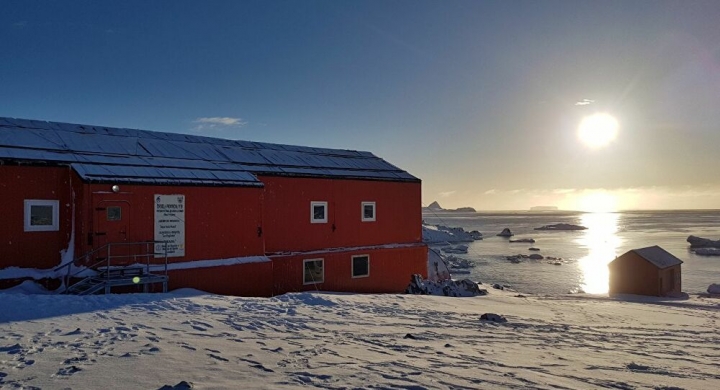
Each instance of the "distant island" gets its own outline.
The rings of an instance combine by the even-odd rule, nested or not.
[[[469,207],[462,207],[455,209],[445,209],[441,207],[437,201],[433,201],[428,207],[423,207],[422,210],[424,212],[476,212],[475,208]]]
[[[530,211],[558,211],[558,207],[554,206],[535,206],[530,208]]]

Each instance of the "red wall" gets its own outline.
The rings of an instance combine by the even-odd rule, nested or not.
[[[268,297],[274,295],[272,290],[273,262],[263,262],[242,264],[226,266],[212,267],[169,271],[169,290],[181,288],[193,288],[215,294],[247,296],[263,296]]]
[[[375,293],[402,292],[407,287],[411,274],[427,274],[427,247],[421,244],[420,183],[411,183],[273,177],[261,177],[266,188],[230,187],[152,186],[120,184],[120,192],[112,193],[110,184],[86,184],[68,167],[3,166],[0,170],[0,217],[0,267],[17,266],[32,268],[52,268],[60,263],[60,250],[66,248],[70,239],[72,219],[73,189],[75,208],[75,257],[93,249],[88,237],[94,233],[96,207],[103,201],[124,201],[130,206],[128,241],[150,241],[154,239],[154,195],[185,195],[185,226],[186,256],[169,258],[170,263],[260,255],[268,252],[297,252],[333,248],[346,248],[401,243],[417,243],[417,246],[401,248],[327,252],[323,254],[276,256],[270,262],[170,271],[170,288],[190,287],[221,294],[267,296],[293,291],[315,290]],[[59,201],[60,211],[59,232],[23,232],[24,199],[50,199]],[[324,258],[325,281],[318,285],[303,285],[303,259]],[[370,277],[351,278],[351,255],[370,254]],[[310,201],[328,201],[328,224],[310,224]],[[361,222],[361,204],[364,200],[376,202],[376,222]],[[262,236],[258,235],[258,227],[262,227]]]
[[[135,185],[120,185],[120,193],[110,193],[111,184],[93,184],[87,186],[86,197],[92,199],[81,235],[83,250],[88,251],[92,248],[87,241],[87,234],[93,232],[93,218],[92,211],[99,200],[127,201],[131,208],[131,230],[128,235],[128,241],[154,241],[155,195],[185,195],[185,257],[169,257],[168,262],[178,262],[260,255],[264,254],[263,237],[258,236],[258,227],[262,226],[261,204],[262,188],[236,187],[141,186]]]
[[[71,179],[74,175],[68,167],[48,167],[14,166],[3,165],[0,169],[0,235],[0,268],[15,266],[26,268],[50,268],[60,264],[60,250],[67,248],[70,238],[72,215],[72,198]],[[24,203],[25,199],[59,200],[59,230],[44,232],[24,232]]]
[[[404,248],[382,249],[359,251],[328,252],[320,254],[309,254],[289,256],[272,256],[273,263],[274,294],[282,294],[287,292],[310,291],[320,290],[325,291],[371,293],[402,293],[409,284],[411,274],[420,274],[427,278],[427,247],[423,245]],[[324,282],[316,285],[312,284],[303,285],[303,260],[324,258]],[[351,256],[369,254],[370,260],[369,277],[359,278],[351,278]]]
[[[273,177],[263,176],[259,179],[265,183],[265,189],[263,210],[267,252],[306,251],[326,248],[349,247],[395,243],[408,243],[421,242],[421,183],[297,178]],[[310,223],[310,201],[328,201],[328,223]],[[361,222],[361,205],[363,201],[376,201],[376,222]]]

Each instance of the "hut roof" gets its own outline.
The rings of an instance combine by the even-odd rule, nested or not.
[[[661,269],[667,268],[673,266],[684,263],[678,258],[657,245],[638,249],[631,250],[643,258],[656,266]]]

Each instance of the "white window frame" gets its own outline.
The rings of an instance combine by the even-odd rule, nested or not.
[[[363,254],[361,255],[355,255],[351,256],[351,278],[362,278],[369,277],[370,275],[370,255],[368,254]],[[360,258],[362,257],[366,257],[367,259],[367,274],[361,275],[355,275],[354,272],[354,262],[356,258]]]
[[[324,259],[322,258],[315,258],[313,259],[307,259],[303,260],[303,271],[302,275],[303,281],[303,285],[315,284],[324,283],[324,273],[325,275]],[[318,281],[314,280],[307,282],[306,281],[305,273],[306,271],[306,263],[311,262],[315,262],[317,261],[321,261],[322,263],[322,279]]]
[[[24,231],[27,232],[50,231],[59,231],[59,200],[26,199],[24,202]],[[35,226],[31,224],[31,210],[33,206],[52,206],[52,225],[43,225]]]
[[[328,202],[324,201],[311,201],[310,204],[310,222],[313,223],[327,223],[328,221]],[[316,206],[323,206],[324,208],[324,218],[322,219],[316,219],[314,214],[314,210]]]
[[[371,222],[376,221],[377,210],[376,209],[376,202],[372,201],[364,201],[366,202],[361,202],[361,220],[364,222]],[[365,206],[372,206],[373,210],[373,217],[371,218],[366,218],[365,215]]]

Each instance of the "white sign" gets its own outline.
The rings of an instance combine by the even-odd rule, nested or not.
[[[155,236],[155,241],[167,243],[167,257],[181,257],[185,256],[185,195],[155,195],[155,224],[154,228]],[[165,248],[165,244],[155,243],[155,257],[164,257]]]

